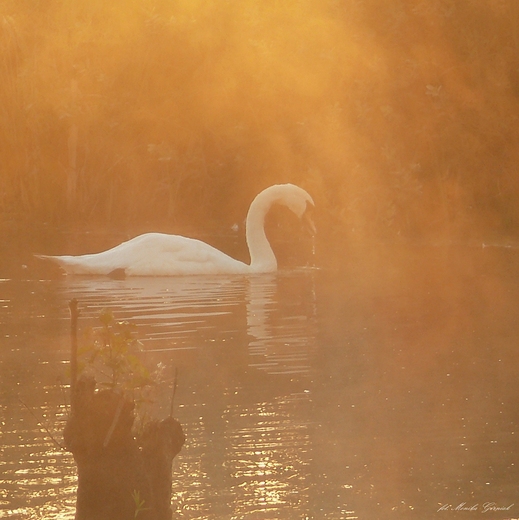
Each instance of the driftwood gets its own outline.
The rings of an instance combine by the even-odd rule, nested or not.
[[[77,321],[79,314],[76,299],[70,302],[71,320],[71,412],[64,431],[65,447],[73,454],[78,470],[78,487],[75,520],[171,520],[172,462],[186,440],[180,424],[171,416],[161,421],[149,421],[137,437],[133,431],[135,418],[133,401],[116,390],[96,390],[96,379],[83,376],[77,379]]]

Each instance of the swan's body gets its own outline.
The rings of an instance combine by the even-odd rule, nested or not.
[[[271,186],[260,193],[253,201],[248,212],[246,222],[246,238],[251,258],[250,265],[237,260],[202,241],[181,236],[158,233],[149,233],[138,236],[113,248],[103,252],[78,256],[58,256],[36,255],[40,258],[48,259],[56,263],[69,274],[108,275],[115,272],[119,274],[123,271],[126,276],[162,276],[208,274],[239,274],[272,272],[277,270],[277,261],[265,234],[264,227],[265,216],[273,205],[277,203],[285,205],[301,218],[305,215],[308,205],[313,206],[313,200],[306,191],[292,184]]]

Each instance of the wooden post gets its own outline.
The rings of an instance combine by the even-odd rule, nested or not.
[[[70,362],[71,378],[70,384],[71,412],[74,413],[74,408],[76,392],[77,374],[77,352],[78,348],[77,333],[77,326],[79,314],[78,305],[78,301],[74,298],[69,302],[69,306],[71,319],[71,358]]]

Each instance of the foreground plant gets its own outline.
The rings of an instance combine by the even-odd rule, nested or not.
[[[127,321],[116,321],[110,309],[102,309],[100,316],[101,329],[95,332],[93,340],[90,344],[80,349],[79,354],[81,360],[79,364],[79,372],[95,374],[100,386],[111,389],[119,388],[124,391],[131,391],[155,384],[156,380],[137,354],[142,350],[140,342],[134,336],[135,326]]]

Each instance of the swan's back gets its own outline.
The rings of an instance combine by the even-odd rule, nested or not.
[[[162,276],[204,274],[222,274],[247,272],[247,265],[232,258],[211,246],[199,240],[176,235],[171,235],[159,233],[148,233],[134,238],[111,249],[100,253],[75,256],[50,256],[38,255],[56,263],[69,274],[94,275],[108,275],[112,272],[122,269],[127,276]]]

